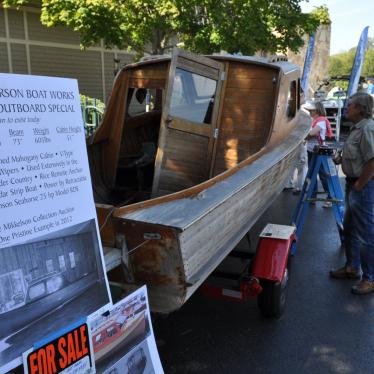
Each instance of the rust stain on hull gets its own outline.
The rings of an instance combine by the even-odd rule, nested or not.
[[[184,275],[181,263],[177,233],[172,229],[159,226],[117,219],[115,223],[117,232],[124,233],[130,257],[131,268],[136,282],[143,282],[150,286],[173,285],[185,288]],[[160,239],[145,239],[143,234],[156,234]]]

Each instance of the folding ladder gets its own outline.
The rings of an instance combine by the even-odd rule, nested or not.
[[[307,174],[296,209],[292,218],[292,223],[296,228],[296,237],[300,239],[302,231],[309,208],[310,202],[324,201],[324,202],[328,201],[332,203],[332,209],[338,229],[341,241],[343,241],[343,228],[344,206],[344,197],[340,183],[336,166],[333,161],[332,158],[337,148],[326,146],[316,146],[314,150]],[[328,195],[331,197],[319,198],[313,196],[318,182],[317,181],[318,174],[320,170],[325,171],[328,187],[328,192],[317,192],[317,195]],[[297,247],[297,242],[294,242],[291,248],[291,254],[295,254]]]

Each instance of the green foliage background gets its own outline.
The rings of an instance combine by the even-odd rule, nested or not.
[[[351,71],[356,51],[356,46],[348,51],[334,55],[330,56],[329,67],[329,76],[345,75],[349,75]],[[361,75],[365,77],[374,77],[374,38],[368,38],[367,47]]]
[[[251,55],[258,51],[273,53],[289,49],[296,52],[303,44],[302,35],[313,33],[320,23],[329,23],[327,7],[321,7],[310,14],[303,14],[300,6],[301,0],[41,0],[42,11],[41,20],[45,26],[65,25],[80,34],[82,48],[94,45],[103,40],[106,47],[126,48],[136,52],[139,57],[145,53],[154,54],[161,54],[179,41],[182,47],[194,52],[208,54],[224,50],[230,53],[240,52],[245,55]],[[3,0],[4,6],[16,6],[27,5],[28,0]]]

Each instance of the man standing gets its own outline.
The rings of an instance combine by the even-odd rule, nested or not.
[[[352,292],[360,295],[374,292],[374,122],[372,118],[373,114],[373,97],[366,93],[357,93],[349,98],[346,115],[353,124],[349,136],[344,144],[342,160],[343,171],[346,175],[346,185],[344,229],[346,265],[340,269],[330,271],[330,277],[340,279],[348,278],[355,279],[360,278],[360,267],[362,271],[362,279],[358,284],[352,287]]]

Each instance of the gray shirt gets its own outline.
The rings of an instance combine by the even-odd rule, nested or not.
[[[343,151],[342,164],[343,171],[347,177],[356,178],[360,177],[363,167],[370,159],[374,158],[374,121],[371,119],[364,119],[352,126],[351,131],[344,145]]]

